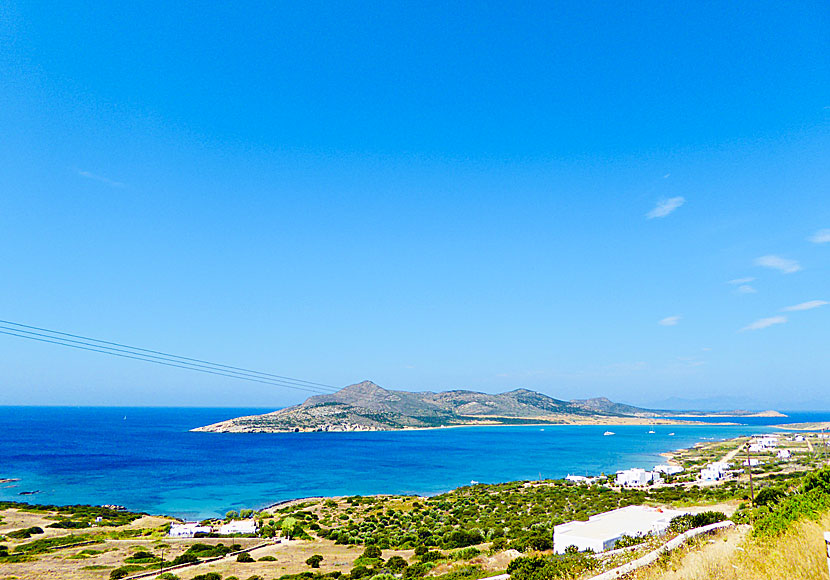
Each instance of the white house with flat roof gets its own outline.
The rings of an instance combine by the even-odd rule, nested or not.
[[[723,478],[730,467],[730,463],[720,462],[712,462],[700,471],[699,480],[712,482],[721,480]]]
[[[656,465],[653,471],[661,473],[668,475],[674,475],[680,473],[684,471],[684,467],[677,465]]]
[[[185,538],[194,538],[199,533],[207,534],[212,532],[212,528],[209,526],[203,526],[196,522],[188,522],[180,524],[178,523],[173,523],[168,534],[170,537]]]
[[[244,520],[234,520],[221,526],[218,532],[221,535],[246,534],[257,534],[257,522],[253,519],[246,519]]]
[[[662,482],[662,478],[658,472],[647,471],[640,468],[634,468],[617,472],[616,477],[615,484],[624,487],[638,487],[647,485],[652,482],[657,483]]]
[[[623,535],[634,536],[652,534],[658,535],[666,532],[672,519],[689,512],[640,506],[628,506],[619,509],[591,516],[587,521],[574,521],[554,526],[554,552],[562,554],[569,546],[576,546],[579,551],[590,550],[597,552],[613,549],[617,540],[621,539]]]

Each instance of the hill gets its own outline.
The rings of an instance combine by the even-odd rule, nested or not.
[[[597,423],[660,422],[658,412],[613,402],[604,398],[569,401],[560,400],[526,389],[519,389],[499,394],[489,394],[464,390],[437,392],[409,392],[384,389],[369,380],[346,387],[332,394],[312,396],[302,404],[261,415],[241,417],[194,429],[203,432],[273,432],[386,430],[471,425],[501,425]]]

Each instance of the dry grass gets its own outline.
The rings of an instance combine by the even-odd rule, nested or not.
[[[791,530],[779,537],[771,539],[757,539],[751,536],[746,528],[733,529],[713,538],[704,539],[672,554],[653,566],[643,570],[631,577],[639,580],[828,580],[828,571],[823,532],[830,529],[830,514],[826,514],[819,522],[803,521],[793,526]]]

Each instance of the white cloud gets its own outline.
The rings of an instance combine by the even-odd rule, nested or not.
[[[774,255],[768,255],[757,258],[754,263],[759,266],[775,269],[783,273],[787,274],[796,272],[803,269],[797,261]]]
[[[808,310],[820,307],[825,305],[830,304],[829,302],[822,300],[813,300],[790,306],[786,307],[781,310],[786,311],[801,311]]]
[[[822,229],[817,232],[812,236],[809,239],[811,242],[819,244],[826,243],[830,243],[830,229]]]
[[[657,205],[645,215],[649,219],[660,218],[665,217],[674,211],[685,203],[685,198],[680,196],[658,201]]]
[[[756,321],[741,329],[741,331],[756,330],[764,329],[777,324],[782,324],[787,322],[787,318],[784,316],[775,316],[773,317],[763,318]]]
[[[728,284],[737,285],[746,284],[755,280],[755,278],[753,277],[746,277],[742,278],[739,278],[731,280],[727,282]]]
[[[111,187],[120,188],[124,187],[126,185],[124,183],[113,180],[103,176],[98,175],[88,171],[82,170],[78,170],[77,173],[79,176],[102,183]]]
[[[672,326],[677,325],[681,318],[681,315],[670,316],[662,319],[658,322],[659,325],[666,326]]]
[[[736,290],[737,293],[744,294],[748,294],[757,293],[757,290],[753,287],[749,285],[744,284],[744,285],[739,286]]]

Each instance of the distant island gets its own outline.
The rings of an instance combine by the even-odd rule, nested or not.
[[[332,394],[313,396],[301,404],[265,414],[240,417],[193,429],[198,432],[249,433],[370,431],[469,426],[547,424],[670,424],[694,423],[684,418],[716,417],[787,416],[775,411],[754,412],[738,411],[707,413],[700,412],[651,410],[613,402],[606,398],[599,398],[565,401],[526,389],[519,389],[499,394],[489,394],[465,390],[438,392],[410,392],[385,389],[370,381],[364,381],[346,387]]]

